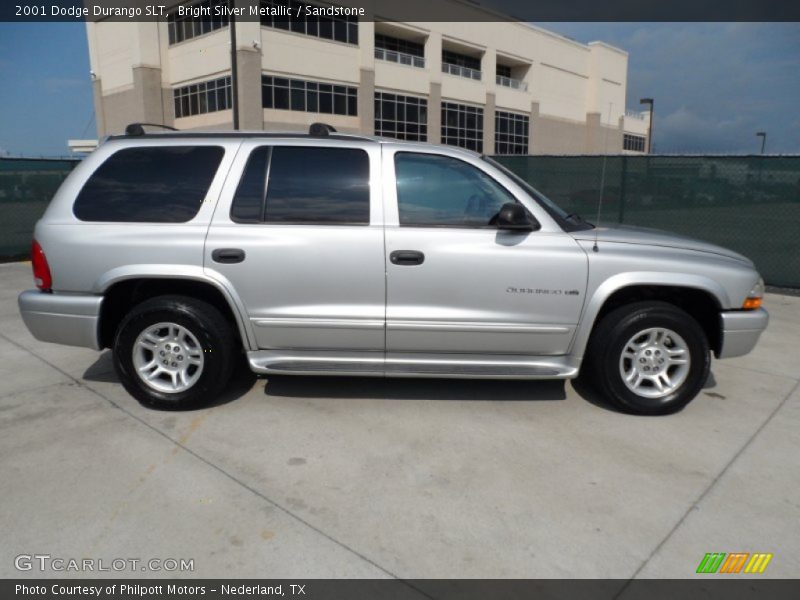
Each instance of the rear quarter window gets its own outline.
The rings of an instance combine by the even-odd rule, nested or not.
[[[173,223],[189,221],[197,214],[206,195],[224,154],[224,148],[215,146],[164,146],[160,147],[141,147],[122,149],[113,154],[92,174],[77,197],[73,209],[75,216],[82,221],[127,222],[150,222]]]

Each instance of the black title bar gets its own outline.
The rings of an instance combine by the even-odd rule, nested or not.
[[[509,20],[526,21],[586,21],[645,22],[649,21],[716,22],[731,22],[800,21],[800,2],[788,0],[674,0],[665,1],[631,0],[484,0],[477,1],[465,0],[336,0],[333,4],[343,9],[329,16],[350,15],[366,21],[450,21],[483,22]],[[68,21],[105,19],[115,21],[163,21],[178,4],[189,5],[191,1],[163,0],[5,0],[0,5],[0,21]],[[237,21],[259,21],[264,10],[277,10],[293,19],[304,17],[298,13],[298,3],[291,0],[221,0],[211,2],[213,9],[228,13],[233,7]],[[329,8],[331,3],[311,1],[305,3]]]
[[[690,600],[696,598],[707,600],[743,600],[747,599],[794,600],[800,596],[800,580],[772,580],[746,576],[736,577],[709,575],[693,580],[476,580],[400,580],[394,579],[376,580],[162,580],[69,579],[61,580],[0,580],[0,597],[4,600],[85,600],[90,597],[99,600],[185,600],[199,598],[210,600],[241,598],[268,600],[275,598],[298,600],[501,600],[509,599],[590,600]]]

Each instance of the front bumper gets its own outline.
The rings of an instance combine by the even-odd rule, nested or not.
[[[92,348],[97,350],[101,349],[99,342],[98,329],[101,305],[104,297],[94,295],[45,293],[35,290],[28,290],[21,293],[18,298],[19,309],[25,325],[36,339],[47,342]]]
[[[722,342],[718,358],[728,358],[745,355],[754,348],[761,334],[767,326],[769,319],[767,311],[763,309],[746,311],[728,311],[720,313],[722,326]]]

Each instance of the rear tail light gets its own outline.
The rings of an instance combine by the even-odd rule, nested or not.
[[[34,239],[32,243],[31,254],[31,258],[33,271],[34,281],[37,287],[43,291],[50,291],[52,287],[52,279],[50,269],[45,255],[39,243]]]

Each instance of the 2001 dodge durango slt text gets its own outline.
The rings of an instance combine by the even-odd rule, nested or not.
[[[487,157],[456,148],[343,135],[318,124],[309,134],[229,133],[141,133],[110,138],[80,164],[63,183],[35,230],[31,260],[38,289],[21,293],[18,304],[27,327],[38,340],[113,350],[115,368],[126,390],[149,406],[185,406],[205,402],[221,393],[242,353],[256,373],[544,379],[584,376],[623,411],[660,415],[681,409],[698,394],[709,373],[711,352],[720,358],[744,355],[754,347],[769,318],[761,306],[764,285],[750,260],[725,248],[660,232],[629,228],[597,228],[575,215],[569,215],[521,179]]]

